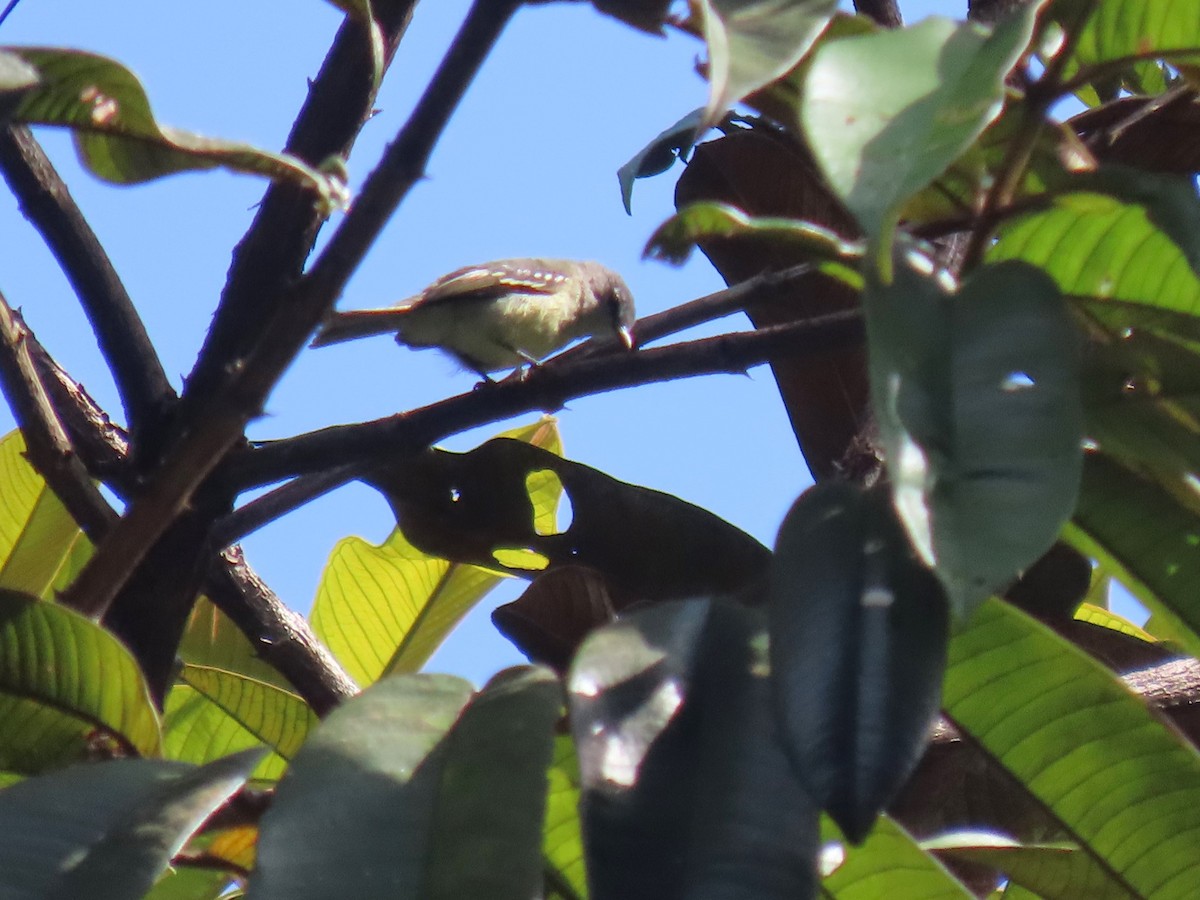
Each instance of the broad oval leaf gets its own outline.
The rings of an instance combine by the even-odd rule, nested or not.
[[[869,341],[872,397],[888,459],[896,507],[920,556],[938,572],[957,614],[965,614],[1047,551],[1075,507],[1082,461],[1083,428],[1076,329],[1054,283],[1036,267],[1013,262],[979,268],[955,295],[946,293],[941,279],[898,264],[891,283],[870,282],[864,295]]]
[[[0,792],[0,828],[8,837],[0,846],[0,894],[8,900],[125,900],[145,894],[193,832],[242,785],[261,755],[257,751],[224,758],[202,769],[162,760],[118,760],[79,766],[24,781]]]
[[[806,80],[799,113],[800,125],[829,181],[870,236],[889,232],[902,203],[939,175],[968,148],[999,113],[1004,94],[1004,78],[1030,41],[1038,3],[1030,3],[998,24],[993,32],[974,24],[933,17],[913,26],[822,43],[816,51]]]
[[[154,118],[142,86],[129,70],[109,58],[74,50],[3,47],[38,71],[39,85],[25,93],[12,113],[11,120],[25,124],[65,126],[73,131],[81,160],[96,176],[119,184],[137,183],[181,171],[207,169],[219,166],[240,172],[289,181],[313,191],[324,205],[338,205],[344,186],[292,156],[263,151],[241,143],[207,138],[159,124]]]
[[[262,825],[257,864],[247,897],[299,899],[347,896],[369,900],[405,896],[439,898],[478,896],[526,900],[540,884],[542,818],[554,723],[561,709],[558,682],[545,671],[525,669],[500,674],[473,699],[470,684],[449,676],[399,675],[381,680],[331,714],[297,754]]]
[[[432,555],[528,575],[531,567],[509,567],[503,555],[513,550],[541,558],[541,569],[575,564],[591,567],[620,587],[648,599],[673,599],[737,590],[760,577],[770,553],[748,535],[713,514],[670,495],[620,481],[591,468],[519,441],[498,437],[465,454],[435,450],[382,465],[360,477],[385,495],[404,533],[413,545]],[[538,521],[529,486],[535,476],[561,485],[571,504],[572,518],[566,529],[547,528]]]
[[[1200,754],[1154,716],[1145,704],[1100,665],[1043,626],[1001,601],[988,601],[951,643],[943,702],[950,719],[1005,769],[1073,834],[1082,851],[1093,857],[1112,879],[1136,896],[1183,900],[1192,896],[1200,877],[1200,859],[1194,849],[1200,845]]]
[[[762,614],[717,602],[697,601],[663,603],[629,615],[590,636],[578,654],[569,679],[572,727],[580,754],[586,846],[592,896],[636,899],[669,897],[790,898],[809,895],[813,886],[812,858],[816,850],[817,810],[796,780],[775,737],[768,695]]]
[[[800,779],[852,842],[859,843],[917,763],[938,708],[948,631],[948,609],[938,580],[913,554],[885,494],[864,492],[850,483],[826,482],[803,493],[785,519],[777,541],[769,591],[772,684],[785,747]]]
[[[92,739],[109,737],[123,745],[126,751],[155,756],[161,747],[158,716],[135,660],[117,639],[87,619],[66,608],[12,592],[0,591],[0,716],[7,725],[0,733],[0,768],[32,773],[84,756]]]

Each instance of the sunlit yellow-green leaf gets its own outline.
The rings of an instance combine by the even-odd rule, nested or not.
[[[947,715],[1009,773],[1072,833],[1082,851],[1092,856],[1114,881],[1141,897],[1187,900],[1200,878],[1200,768],[1200,754],[1163,723],[1122,682],[1077,648],[1013,607],[996,600],[987,602],[952,640],[943,701]]]
[[[385,542],[377,546],[354,536],[338,542],[326,567],[311,614],[314,629],[354,679],[365,686],[386,674],[419,670],[462,617],[504,576],[479,566],[454,564],[418,551],[397,528]],[[533,505],[535,527],[540,534],[557,533],[557,506],[562,487],[557,475],[548,471],[531,475],[526,484]],[[502,434],[561,454],[561,442],[552,418]],[[505,563],[538,570],[535,554],[514,549]]]
[[[0,587],[48,598],[76,573],[90,552],[90,544],[57,498],[24,457],[25,447],[21,433],[13,430],[0,441]]]
[[[31,773],[85,755],[93,740],[113,740],[142,755],[157,755],[160,747],[159,721],[145,682],[132,656],[112,635],[68,608],[4,590],[0,594],[0,720],[6,724],[0,731],[0,769]]]

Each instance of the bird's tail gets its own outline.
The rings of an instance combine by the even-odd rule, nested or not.
[[[399,330],[402,319],[409,310],[403,308],[391,308],[360,310],[334,313],[324,322],[311,343],[310,347],[319,347],[373,335],[395,333]]]

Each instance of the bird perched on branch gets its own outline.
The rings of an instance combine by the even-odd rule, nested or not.
[[[634,347],[632,328],[635,316],[632,295],[621,276],[598,263],[555,259],[519,258],[465,267],[443,276],[416,295],[388,308],[334,313],[317,334],[311,346],[317,347],[375,334],[394,333],[398,342],[413,347],[438,347],[488,380],[488,373],[537,363],[578,337],[614,335],[628,350]]]

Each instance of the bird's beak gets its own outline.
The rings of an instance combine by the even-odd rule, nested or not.
[[[618,335],[621,342],[627,350],[633,350],[636,346],[636,340],[631,327],[627,326],[620,326],[618,329]]]

